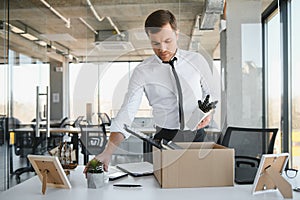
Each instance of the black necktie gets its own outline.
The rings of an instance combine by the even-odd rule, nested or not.
[[[179,117],[180,129],[183,130],[184,128],[184,120],[183,103],[182,91],[181,87],[177,73],[174,67],[174,61],[178,60],[177,59],[175,56],[172,60],[168,61],[163,61],[163,63],[166,63],[170,64],[176,83],[178,93],[179,101],[178,103],[179,107]]]

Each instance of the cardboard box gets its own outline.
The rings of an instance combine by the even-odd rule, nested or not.
[[[160,150],[156,148],[153,149],[153,159],[154,175],[162,188],[192,188],[199,187],[222,186],[234,186],[234,150],[211,142],[203,142],[201,143],[176,143],[185,149],[173,150]]]

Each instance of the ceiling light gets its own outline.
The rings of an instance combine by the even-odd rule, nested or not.
[[[38,38],[28,33],[22,33],[24,34],[19,34],[29,40],[33,41],[38,40]]]
[[[10,30],[15,33],[17,34],[21,34],[26,32],[25,31],[19,28],[12,25],[10,25]]]
[[[51,48],[55,50],[58,48],[56,47],[52,45],[51,44]]]
[[[45,41],[39,40],[37,41],[36,42],[36,43],[42,46],[47,46],[47,43]]]

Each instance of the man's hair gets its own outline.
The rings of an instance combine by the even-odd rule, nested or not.
[[[168,10],[158,10],[156,11],[155,11],[148,16],[145,22],[145,31],[147,35],[150,33],[156,33],[160,31],[160,28],[169,23],[171,27],[174,31],[177,31],[177,24],[175,16]]]

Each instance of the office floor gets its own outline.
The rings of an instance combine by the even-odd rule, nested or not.
[[[0,165],[0,192],[4,190],[5,190],[5,181],[9,181],[10,188],[18,184],[16,180],[15,175],[11,175],[9,176],[9,180],[5,180],[4,172],[4,168],[6,164],[4,160],[6,152],[6,146],[4,145],[0,145],[0,156],[1,160]],[[143,160],[142,156],[122,155],[114,155],[111,161],[111,165],[116,165],[117,163],[138,162]],[[26,167],[27,163],[26,158],[19,158],[21,157],[15,155],[13,151],[12,153],[13,157],[13,170],[15,170],[21,167]],[[22,182],[36,175],[35,174],[34,172],[25,172],[27,173],[23,173],[20,177],[21,182]],[[79,155],[79,164],[83,165],[83,156],[80,152]]]

